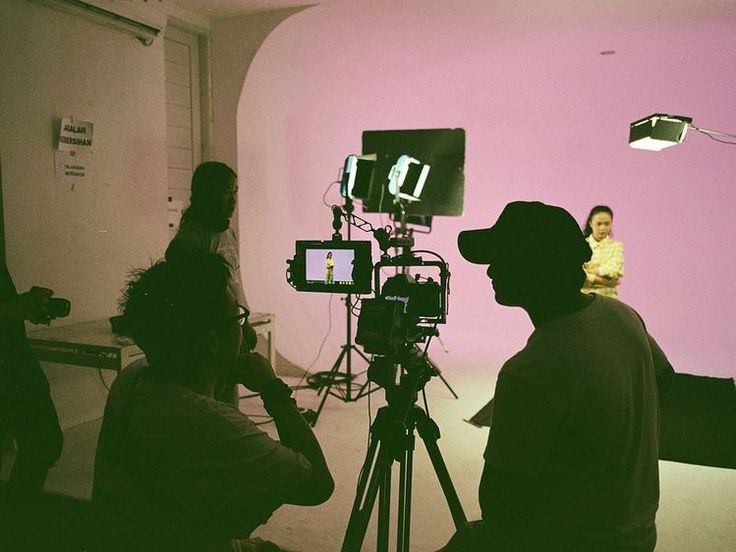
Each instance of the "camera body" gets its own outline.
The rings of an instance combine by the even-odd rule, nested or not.
[[[356,336],[356,343],[360,344],[366,352],[372,354],[397,356],[402,349],[413,344],[424,342],[428,336],[437,335],[436,325],[446,323],[448,284],[449,273],[446,263],[439,261],[427,261],[411,255],[403,254],[393,258],[385,258],[374,266],[376,298],[362,300]],[[435,276],[423,277],[419,274],[409,274],[405,269],[410,268],[429,268],[438,272]],[[395,267],[401,271],[390,277],[381,286],[380,279],[382,268]]]
[[[63,318],[70,315],[71,303],[68,299],[51,296],[46,303],[46,314],[49,319]],[[37,286],[33,286],[29,292],[38,293],[49,296],[53,295],[53,291],[47,288]]]
[[[71,303],[68,299],[56,297],[49,298],[47,313],[48,312],[49,317],[53,319],[58,318],[62,318],[68,316],[70,312]]]
[[[370,241],[314,240],[295,241],[295,256],[287,262],[287,281],[299,291],[357,294],[365,294],[375,290],[375,297],[362,300],[355,341],[369,354],[396,355],[405,346],[422,342],[430,335],[437,335],[436,325],[446,323],[449,270],[443,261],[426,261],[412,254],[407,246],[402,254],[392,257],[385,253],[377,264],[372,264]],[[410,268],[433,272],[429,277],[407,273]],[[384,269],[393,269],[397,272],[380,283]]]

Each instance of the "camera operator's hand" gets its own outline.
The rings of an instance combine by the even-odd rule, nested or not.
[[[249,353],[247,354],[241,354],[236,361],[235,376],[236,381],[240,383],[253,392],[260,393],[265,386],[276,378],[276,376],[268,360],[259,353]]]
[[[53,291],[49,289],[35,287],[30,290],[16,297],[16,306],[19,318],[21,317],[35,324],[49,324],[51,319],[49,312],[49,300],[53,295]]]

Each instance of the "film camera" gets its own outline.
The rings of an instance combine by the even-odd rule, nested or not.
[[[53,297],[53,291],[47,288],[37,286],[33,286],[30,291],[32,293],[49,296],[46,305],[46,316],[50,319],[62,318],[70,315],[71,303],[68,299],[57,297]]]
[[[333,217],[345,217],[349,224],[373,233],[382,252],[380,261],[373,265],[371,241],[342,241],[338,231],[330,241],[296,241],[294,259],[288,260],[287,281],[299,291],[363,294],[375,291],[374,297],[361,300],[355,342],[363,347],[366,353],[385,356],[400,362],[407,350],[437,333],[436,325],[446,323],[449,271],[447,265],[436,253],[426,251],[439,259],[427,261],[412,252],[413,237],[391,237],[389,228],[374,229],[368,222],[333,205]],[[402,249],[398,255],[391,256],[388,252],[391,247]],[[429,272],[428,276],[409,273],[409,269]],[[396,273],[386,278],[385,273],[390,271]]]

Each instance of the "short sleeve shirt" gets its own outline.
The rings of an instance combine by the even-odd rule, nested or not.
[[[486,462],[500,470],[532,478],[539,482],[537,497],[527,510],[536,512],[528,521],[530,534],[566,537],[573,534],[579,542],[604,543],[613,547],[639,546],[652,540],[659,493],[658,474],[658,399],[655,373],[658,365],[668,364],[662,352],[647,333],[641,321],[633,310],[615,299],[597,296],[589,305],[579,311],[539,326],[530,337],[525,348],[505,363],[500,372],[496,386],[492,423],[485,455]],[[495,498],[480,488],[481,507],[488,506]]]

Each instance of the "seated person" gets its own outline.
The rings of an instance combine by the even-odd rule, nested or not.
[[[226,261],[218,254],[201,254],[170,262],[161,261],[136,274],[128,285],[121,302],[127,330],[146,355],[148,366],[124,369],[110,389],[97,448],[92,503],[98,550],[113,551],[224,551],[246,549],[245,539],[282,504],[315,505],[325,502],[332,494],[334,483],[317,440],[295,405],[289,387],[276,377],[266,358],[254,353],[241,354],[242,325],[247,325],[248,310],[238,305],[229,288],[229,269]],[[226,376],[260,394],[265,408],[274,419],[281,441],[274,441],[236,407],[213,398],[215,382]]]

